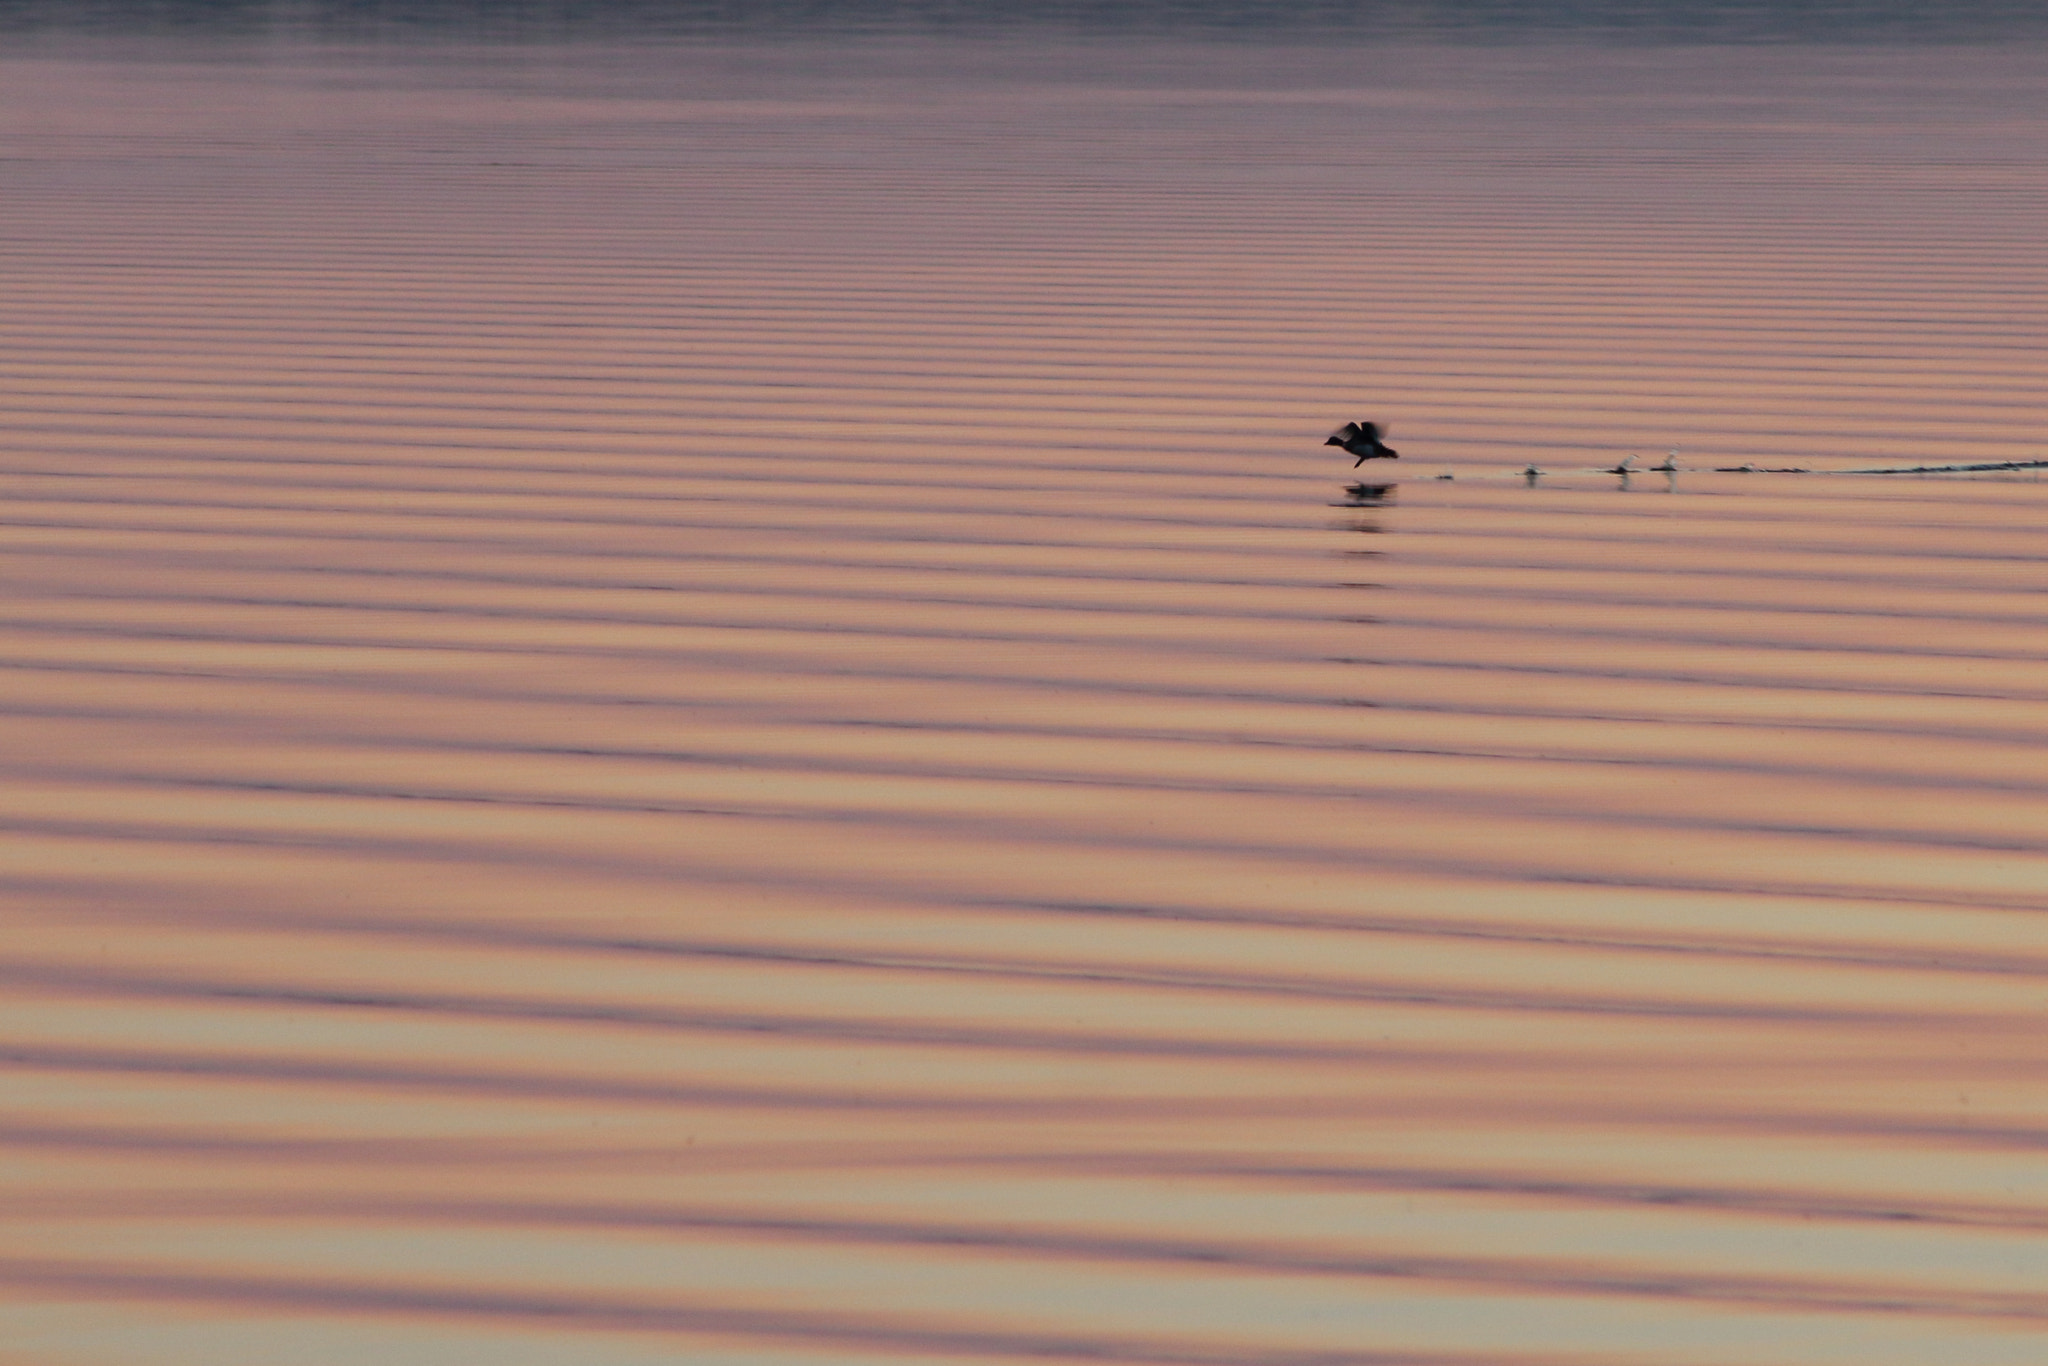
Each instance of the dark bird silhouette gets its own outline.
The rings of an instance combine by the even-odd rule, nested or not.
[[[1355,469],[1367,459],[1382,458],[1398,458],[1398,452],[1381,440],[1381,428],[1375,423],[1350,422],[1331,434],[1324,444],[1338,446],[1357,457],[1354,463]]]

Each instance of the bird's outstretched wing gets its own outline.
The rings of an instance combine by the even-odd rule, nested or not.
[[[1366,429],[1361,428],[1357,422],[1348,422],[1330,434],[1325,444],[1344,445],[1365,434]]]

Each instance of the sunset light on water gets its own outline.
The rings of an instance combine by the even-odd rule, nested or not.
[[[0,8],[0,924],[0,1362],[7,1366],[870,1366],[895,1361],[1223,1366],[2035,1366],[2048,1358],[2048,487],[2026,463],[2048,459],[2048,49],[2033,35],[1778,34],[999,23],[516,31],[227,24],[58,27]],[[1399,458],[1364,462],[1322,443],[1344,421],[1383,422]],[[1972,463],[1990,474],[1845,474]]]

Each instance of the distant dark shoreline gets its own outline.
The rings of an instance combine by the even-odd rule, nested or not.
[[[1637,42],[1951,42],[2048,38],[2048,7],[2031,0],[1715,0],[1262,0],[23,0],[0,0],[0,33],[148,33],[287,34],[344,39],[436,34],[507,41],[726,34],[811,36],[835,33],[982,33],[1050,29],[1073,34],[1308,37],[1335,40],[1410,38],[1487,43],[1552,37]]]

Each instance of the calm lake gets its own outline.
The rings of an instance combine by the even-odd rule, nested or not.
[[[1912,476],[1847,470],[2048,460],[2048,47],[2029,41],[1733,41],[1514,30],[1108,29],[1054,22],[625,32],[0,31],[0,1012],[0,1358],[9,1366],[871,1366],[899,1362],[1188,1366],[2038,1366],[2048,1347],[2048,488],[2037,469]],[[1400,458],[1355,468],[1324,436],[1346,419],[1386,422]]]

